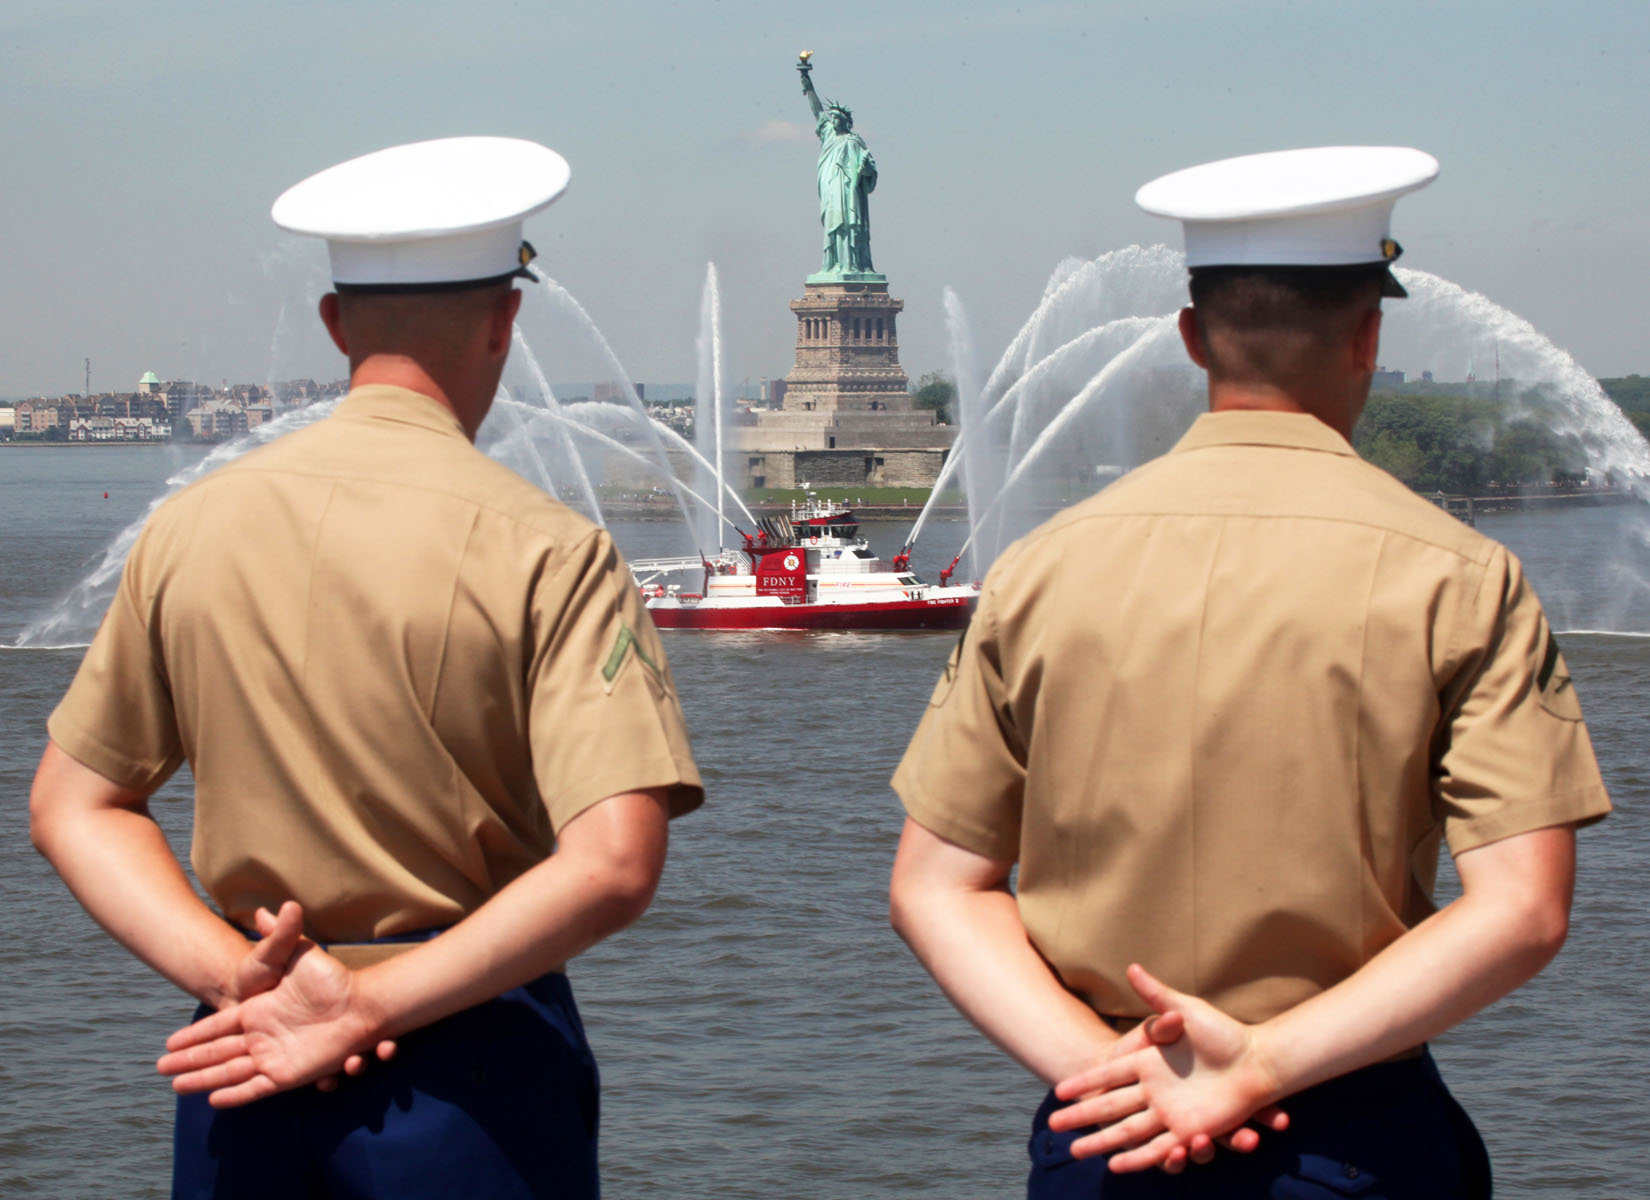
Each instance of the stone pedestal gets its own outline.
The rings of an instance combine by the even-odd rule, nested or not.
[[[908,379],[899,362],[896,319],[904,301],[889,296],[885,277],[863,276],[834,282],[806,282],[804,296],[789,303],[799,322],[794,365],[787,377],[783,408],[788,412],[909,411]]]
[[[828,279],[808,278],[804,296],[789,303],[798,323],[794,366],[787,376],[782,410],[752,413],[728,431],[742,483],[746,487],[865,486],[928,487],[934,483],[956,434],[954,427],[937,424],[933,411],[911,409],[907,377],[899,362],[896,320],[904,301],[889,297],[886,276],[865,273]]]

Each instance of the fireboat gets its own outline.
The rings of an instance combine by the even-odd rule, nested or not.
[[[977,584],[951,584],[958,560],[942,571],[938,585],[927,584],[910,570],[908,549],[886,562],[873,554],[850,508],[811,497],[792,503],[790,515],[762,517],[754,534],[738,530],[744,545],[720,550],[716,555],[632,562],[631,569],[655,625],[667,629],[745,630],[942,630],[964,628],[980,592]]]

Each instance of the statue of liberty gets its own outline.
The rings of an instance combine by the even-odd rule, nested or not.
[[[816,170],[823,238],[822,268],[808,282],[871,279],[882,281],[871,263],[868,196],[877,183],[877,167],[863,139],[853,131],[853,118],[850,109],[834,101],[823,105],[811,82],[811,51],[803,51],[797,65],[803,88],[816,120],[816,132],[821,144]]]

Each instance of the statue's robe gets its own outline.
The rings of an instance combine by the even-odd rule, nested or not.
[[[868,195],[875,187],[877,172],[874,160],[862,138],[850,131],[839,133],[826,128],[821,134],[821,147],[817,165],[817,178],[823,228],[828,259],[833,239],[841,239],[838,246],[848,248],[845,255],[839,252],[836,266],[847,271],[870,271]]]

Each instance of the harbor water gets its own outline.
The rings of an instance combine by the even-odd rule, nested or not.
[[[576,961],[571,973],[604,1077],[601,1142],[604,1186],[610,1197],[1009,1197],[1022,1193],[1027,1126],[1043,1088],[959,1019],[887,926],[885,886],[901,815],[887,782],[955,635],[675,633],[666,640],[710,796],[704,809],[673,825],[668,872],[652,911],[636,926]],[[147,1197],[167,1194],[171,1093],[151,1067],[165,1036],[185,1020],[193,1004],[124,954],[85,916],[27,841],[26,795],[49,711],[72,677],[84,648],[13,649],[20,632],[61,598],[194,452],[177,448],[0,449],[0,825],[0,1195]],[[1521,554],[1560,634],[1618,812],[1583,834],[1572,940],[1546,974],[1435,1045],[1443,1071],[1490,1143],[1500,1197],[1640,1195],[1650,1160],[1650,1116],[1645,1101],[1650,1029],[1643,974],[1650,959],[1648,680],[1650,676],[1650,560],[1645,509],[1633,506],[1485,515],[1479,528]],[[619,545],[631,557],[682,552],[670,525],[618,523]],[[177,847],[187,844],[189,781],[185,772],[163,788],[154,810]],[[915,566],[930,579],[950,560],[961,526],[930,525]],[[866,524],[874,549],[892,554],[907,526]]]

